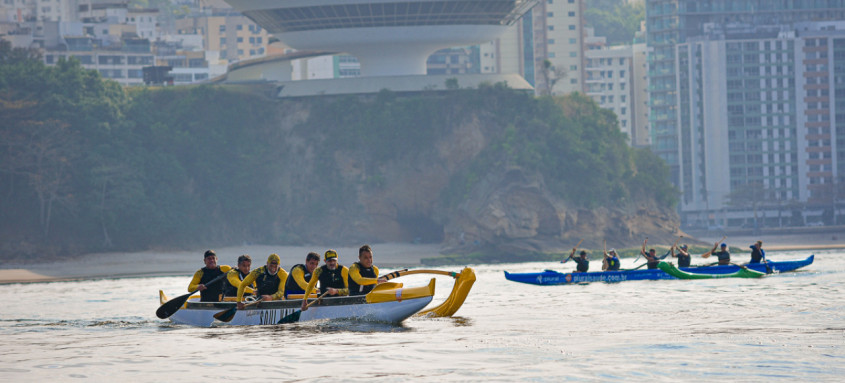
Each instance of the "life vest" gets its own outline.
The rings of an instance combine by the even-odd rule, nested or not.
[[[294,279],[293,275],[293,271],[298,268],[302,269],[304,281],[307,283],[311,281],[312,273],[308,271],[305,265],[301,264],[298,264],[291,267],[288,277],[285,283],[285,295],[292,294],[304,294],[304,290],[299,286]]]
[[[660,262],[660,260],[658,259],[656,259],[652,261],[647,261],[647,269],[657,269]]]
[[[714,253],[718,258],[718,264],[721,265],[725,265],[730,264],[730,253],[727,251],[721,251]]]
[[[760,249],[753,246],[752,245],[751,258],[751,259],[749,263],[760,263],[762,260],[764,256],[764,252]]]
[[[271,275],[268,271],[266,266],[261,266],[260,272],[255,281],[257,288],[258,296],[265,295],[272,295],[278,292],[278,288],[281,281],[279,277],[278,272],[274,275]]]
[[[691,263],[691,256],[688,254],[684,255],[684,254],[679,252],[677,255],[678,261],[678,266],[681,267],[689,267]]]
[[[351,276],[348,277],[349,293],[350,296],[360,295],[364,295],[368,293],[376,286],[375,284],[367,285],[360,285],[356,283]],[[361,266],[359,262],[356,262],[352,265],[357,265],[357,267],[361,276],[367,278],[375,278],[379,277],[375,274],[373,267],[365,268]]]
[[[616,271],[620,269],[620,261],[618,257],[614,256],[615,257],[609,257],[607,260],[607,271]]]
[[[321,266],[321,272],[318,278],[321,293],[322,292],[326,292],[329,288],[342,289],[346,287],[343,280],[342,274],[343,266],[338,264],[334,270],[329,270],[326,265]]]
[[[224,297],[233,297],[237,296],[237,293],[240,286],[232,285],[228,278],[226,278],[224,284]],[[243,281],[247,274],[243,274],[239,269],[235,269],[238,274],[239,280]],[[245,292],[244,295],[247,296],[253,295]]]
[[[587,272],[589,269],[589,261],[585,259],[578,257],[579,258],[574,258],[577,264],[576,270],[579,272]]]
[[[220,297],[223,292],[224,287],[224,283],[215,283],[209,286],[207,283],[224,273],[219,266],[213,269],[202,268],[202,275],[200,280],[200,284],[206,285],[206,289],[200,292],[201,301],[206,302],[216,302],[220,301]]]

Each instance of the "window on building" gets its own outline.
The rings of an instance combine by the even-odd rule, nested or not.
[[[568,11],[568,16],[573,17],[577,16],[576,15],[574,11],[570,11],[569,13]]]
[[[575,38],[570,38],[569,41],[570,44],[575,44],[577,43],[577,39]]]
[[[571,30],[576,30],[576,25],[569,25],[568,29]]]
[[[555,41],[554,39],[548,39],[547,45],[548,43],[548,45],[552,45],[556,42]]]
[[[236,27],[236,30],[243,30],[243,26],[242,24],[238,24]]]
[[[549,31],[554,31],[554,27],[553,25],[549,25],[548,28]]]

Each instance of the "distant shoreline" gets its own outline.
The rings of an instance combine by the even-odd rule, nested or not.
[[[0,266],[0,284],[68,281],[73,280],[190,275],[202,267],[202,254],[205,249],[198,249],[194,251],[119,253],[98,253],[86,255],[72,261],[54,261],[36,264],[13,264]],[[820,234],[766,235],[728,237],[724,240],[729,246],[745,249],[757,240],[762,240],[764,249],[770,251],[784,251],[845,249],[845,233],[839,234]],[[383,269],[393,269],[405,267],[421,267],[423,258],[435,258],[439,256],[440,244],[425,244],[387,243],[372,245],[375,252],[375,264]],[[321,253],[326,250],[319,246],[280,246],[255,245],[251,246],[239,246],[216,249],[222,264],[232,265],[239,254],[251,254],[254,268],[263,264],[268,254],[275,253],[280,254],[284,268],[303,262],[305,254],[312,250]],[[357,248],[336,248],[340,256],[341,264],[349,265],[357,260]],[[710,243],[720,240],[721,235],[696,237],[696,239]]]

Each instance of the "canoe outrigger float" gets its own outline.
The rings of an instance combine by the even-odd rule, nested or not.
[[[451,316],[461,307],[476,279],[474,270],[467,267],[459,273],[436,270],[400,270],[383,276],[389,280],[402,276],[416,274],[438,274],[454,277],[455,281],[451,294],[443,303],[431,309],[423,310],[432,300],[435,290],[435,281],[433,277],[426,286],[404,287],[402,283],[389,282],[378,285],[368,294],[359,296],[325,297],[312,302],[308,310],[300,311],[301,299],[260,302],[237,311],[227,323],[216,321],[214,315],[235,306],[236,302],[199,302],[199,296],[191,296],[184,304],[166,313],[173,323],[204,327],[209,327],[215,324],[222,325],[269,325],[286,323],[295,322],[326,319],[345,319],[391,323],[398,323],[413,315],[436,317]],[[161,290],[160,300],[163,309],[169,301]]]
[[[706,273],[692,273],[680,270],[675,266],[673,264],[661,261],[658,265],[659,269],[676,278],[681,279],[704,279],[727,278],[759,278],[765,276],[766,273],[750,269],[746,267],[742,267],[737,271],[733,273],[718,274]]]
[[[616,282],[641,280],[677,279],[677,278],[660,269],[639,269],[635,270],[605,271],[580,273],[576,272],[564,273],[552,270],[546,270],[542,272],[528,273],[514,273],[504,272],[507,280],[536,285],[550,285],[577,284],[595,282]],[[765,263],[745,264],[745,268],[764,273],[769,272],[767,266],[775,273],[793,271],[802,267],[812,264],[814,260],[814,254],[804,259],[781,261],[771,261]],[[705,274],[729,274],[738,272],[742,267],[734,265],[722,265],[717,266],[686,267],[678,269],[688,273]]]

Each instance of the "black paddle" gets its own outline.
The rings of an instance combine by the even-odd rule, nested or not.
[[[189,293],[172,299],[161,305],[156,311],[157,318],[165,319],[172,315],[182,307],[189,298],[199,290],[197,289]],[[220,281],[226,277],[227,273],[224,273],[204,284],[206,287]]]
[[[276,324],[285,324],[298,322],[301,316],[302,310],[296,310],[296,311],[280,319]],[[328,294],[328,290],[322,294],[316,299],[310,302],[306,305],[306,309],[315,303],[319,301]]]
[[[230,322],[234,317],[237,310],[237,303],[234,307],[221,311],[213,315],[214,318],[220,321],[225,322]],[[258,304],[261,300],[260,297],[259,299],[249,303],[245,304],[245,308]]]
[[[772,268],[770,266],[768,261],[765,256],[764,254],[762,258],[762,259],[766,269],[766,273],[768,274],[772,274],[773,272]]]

